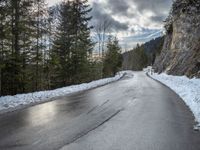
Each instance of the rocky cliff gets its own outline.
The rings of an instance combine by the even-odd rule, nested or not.
[[[200,0],[176,0],[174,3],[170,14],[166,21],[166,25],[165,26],[166,30],[166,34],[164,43],[163,48],[160,55],[156,59],[154,66],[157,72],[161,73],[162,72],[166,72],[173,75],[186,75],[190,77],[196,76],[200,78]]]

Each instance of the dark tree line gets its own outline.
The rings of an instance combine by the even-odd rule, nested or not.
[[[0,95],[12,95],[20,93],[24,93],[42,90],[47,90],[68,85],[91,81],[102,77],[102,69],[101,71],[102,62],[92,60],[91,57],[94,44],[91,40],[90,36],[90,32],[92,28],[89,23],[92,18],[89,14],[92,9],[86,0],[64,1],[58,5],[49,8],[45,5],[44,0],[1,0],[0,3]]]
[[[39,88],[38,81],[40,77],[39,70],[39,62],[41,59],[42,52],[41,50],[43,45],[42,45],[45,35],[42,26],[43,21],[44,17],[44,12],[42,12],[43,8],[42,7],[44,3],[42,0],[36,0],[38,1],[30,0],[2,0],[0,3],[1,12],[0,13],[0,28],[1,28],[0,32],[1,54],[0,52],[1,58],[1,67],[0,65],[1,74],[0,78],[1,82],[1,90],[0,88],[1,95],[21,93],[23,92],[36,90]]]
[[[140,71],[141,70],[147,66],[148,62],[148,58],[146,53],[145,52],[144,45],[141,45],[137,44],[136,48],[135,48],[132,50],[123,54],[123,60],[124,58],[123,65],[123,69],[128,70]]]
[[[81,1],[77,0],[77,1],[70,2],[72,1],[64,2],[60,5],[59,12],[60,12],[58,17],[60,21],[58,25],[55,38],[53,44],[51,55],[53,65],[52,68],[54,71],[54,75],[52,79],[56,86],[64,86],[70,84],[74,84],[83,82],[88,80],[90,69],[89,71],[89,67],[90,63],[88,59],[92,52],[93,44],[90,38],[90,30],[92,27],[88,23],[93,18],[87,15],[92,9],[87,5],[87,1]]]
[[[160,55],[164,42],[164,37],[159,37],[157,38],[152,40],[141,45],[137,44],[137,46],[130,51],[123,54],[123,60],[124,58],[123,65],[123,69],[128,70],[141,70],[149,65],[153,65],[155,61],[156,57]]]

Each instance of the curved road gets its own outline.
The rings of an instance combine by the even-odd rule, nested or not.
[[[0,149],[3,150],[64,150],[200,150],[200,133],[193,130],[194,118],[188,108],[178,96],[171,90],[157,82],[149,78],[142,72],[134,72],[134,74],[129,74],[119,81],[94,89],[58,98],[57,100],[10,113],[5,114],[0,116]]]

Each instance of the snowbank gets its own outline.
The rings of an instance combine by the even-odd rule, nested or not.
[[[81,91],[90,89],[107,84],[118,80],[121,79],[126,72],[125,71],[123,72],[118,72],[116,76],[111,78],[107,78],[95,81],[89,83],[85,83],[83,84],[70,86],[53,90],[49,91],[45,91],[37,92],[26,94],[20,94],[13,96],[8,96],[0,97],[0,112],[4,112],[4,111],[17,109],[27,105],[39,103],[43,102],[48,101],[53,98],[60,96],[64,96],[64,95],[73,93]]]
[[[199,124],[200,126],[200,79],[195,79],[197,78],[190,79],[185,76],[176,76],[168,75],[164,73],[159,75],[157,74],[149,75],[153,78],[161,82],[166,85],[178,94],[185,102],[189,107],[194,114],[196,120]]]

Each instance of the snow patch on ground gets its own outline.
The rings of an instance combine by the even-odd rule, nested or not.
[[[149,74],[151,77],[159,81],[167,86],[177,93],[185,102],[189,107],[193,113],[196,119],[200,126],[200,79],[195,78],[191,79],[190,79],[185,76],[174,76],[163,73],[159,75],[160,74],[153,73],[155,74]]]
[[[11,111],[17,108],[18,109],[23,106],[39,103],[43,102],[48,101],[53,98],[55,98],[61,96],[65,96],[65,95],[77,92],[91,89],[97,87],[102,86],[109,83],[116,81],[122,78],[127,72],[128,71],[125,71],[117,73],[115,77],[102,79],[88,83],[84,83],[79,85],[74,85],[57,89],[54,90],[37,92],[25,94],[20,94],[13,96],[6,96],[0,97],[0,112],[5,112],[3,111],[9,110]]]

